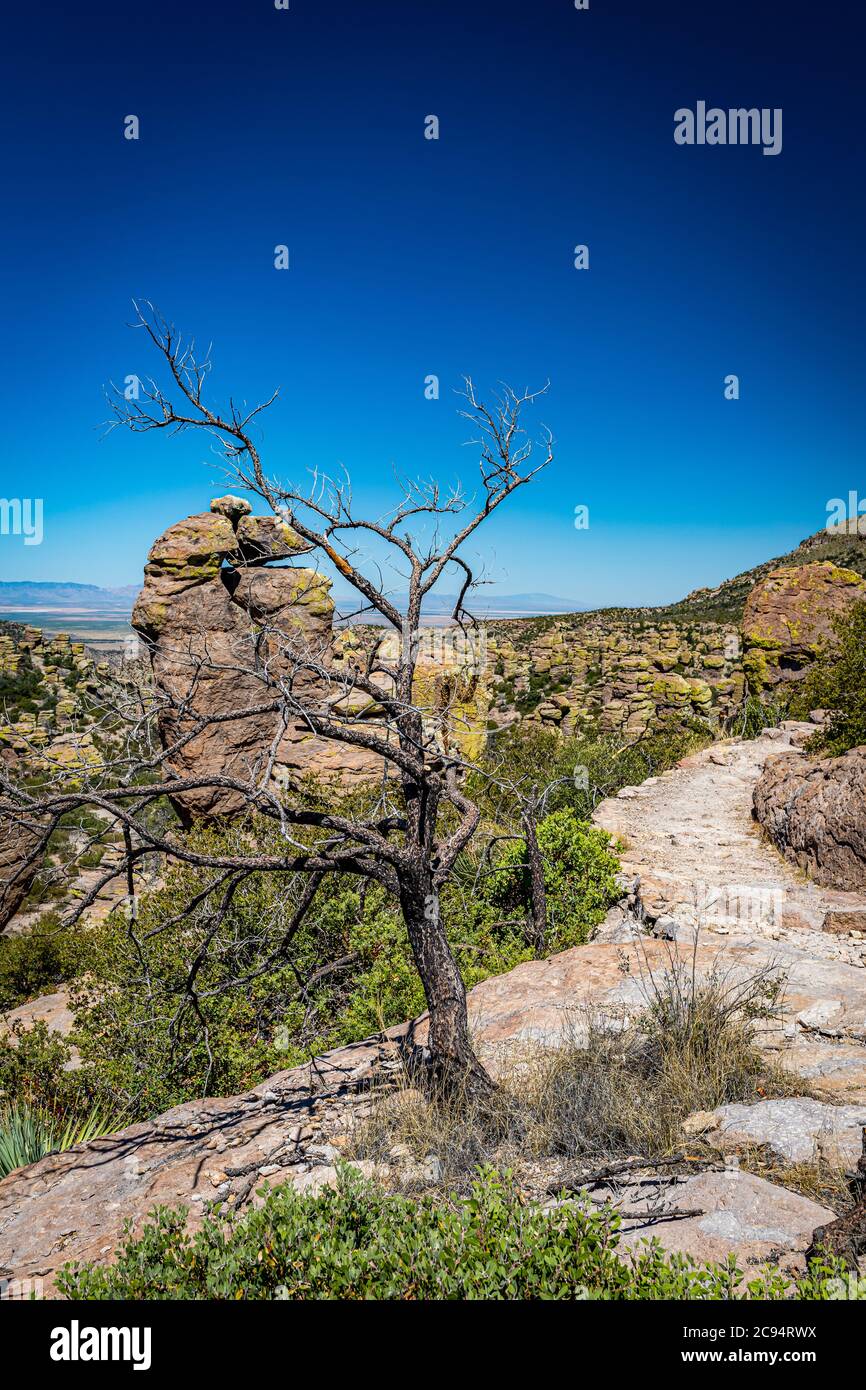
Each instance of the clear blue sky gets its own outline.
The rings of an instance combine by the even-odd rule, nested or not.
[[[0,495],[44,498],[46,535],[41,547],[0,536],[0,577],[122,584],[138,581],[149,542],[173,519],[206,508],[220,476],[203,438],[100,436],[103,382],[154,367],[141,336],[126,330],[131,296],[149,297],[184,330],[214,344],[213,391],[255,399],[282,385],[281,401],[263,421],[262,447],[270,471],[298,479],[310,465],[350,470],[357,500],[375,512],[392,493],[391,470],[472,479],[475,466],[451,390],[466,371],[480,384],[552,385],[539,413],[557,436],[557,462],[478,538],[502,592],[544,590],[593,604],[666,601],[786,549],[823,523],[828,498],[866,489],[862,64],[864,22],[860,6],[731,0],[723,6],[593,0],[587,13],[565,0],[522,2],[293,0],[287,13],[266,0],[180,4],[154,0],[145,7],[59,3],[8,12],[2,78],[5,213],[2,229],[5,433]],[[710,105],[784,108],[784,151],[772,159],[756,148],[681,148],[673,142],[673,111],[705,99]],[[123,117],[134,112],[142,122],[139,142],[123,139]],[[590,245],[591,270],[573,269],[574,244]],[[290,246],[291,270],[273,269],[275,244]],[[722,398],[727,373],[740,375],[740,401]],[[573,529],[575,505],[590,506],[590,531]],[[424,377],[440,376],[441,399],[424,400]],[[423,139],[424,117],[440,118],[440,140]]]

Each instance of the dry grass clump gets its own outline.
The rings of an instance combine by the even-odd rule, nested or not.
[[[718,968],[699,976],[693,962],[671,957],[670,968],[660,974],[643,974],[644,1008],[632,1016],[597,1009],[577,1011],[569,1020],[559,1048],[516,1048],[496,1061],[497,1091],[482,1100],[471,1093],[425,1096],[411,1086],[379,1097],[352,1139],[352,1156],[386,1163],[410,1158],[423,1163],[435,1154],[441,1179],[460,1183],[481,1161],[521,1168],[553,1160],[595,1163],[633,1154],[656,1159],[672,1154],[682,1143],[682,1122],[689,1114],[726,1104],[803,1091],[795,1078],[761,1054],[757,1039],[777,1016],[784,981],[766,968],[746,978]]]

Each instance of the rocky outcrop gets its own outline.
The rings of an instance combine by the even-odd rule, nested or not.
[[[74,1028],[74,1018],[67,988],[62,986],[57,992],[39,997],[0,1014],[0,1039],[7,1040],[13,1046],[17,1046],[19,1036],[41,1023],[50,1032],[66,1038]],[[76,1070],[81,1063],[77,1049],[73,1046],[66,1067],[70,1070]]]
[[[742,702],[744,686],[738,629],[732,625],[656,623],[636,618],[602,620],[595,616],[544,620],[534,623],[495,623],[490,626],[488,656],[493,675],[493,717],[506,718],[515,711],[544,727],[574,734],[596,725],[600,731],[634,738],[668,723],[698,719],[716,729],[731,719]]]
[[[169,697],[159,717],[159,734],[165,749],[180,744],[169,760],[179,777],[212,779],[222,776],[246,783],[261,776],[273,757],[273,781],[283,785],[310,774],[346,778],[374,775],[378,765],[362,751],[330,744],[312,735],[302,716],[302,708],[321,708],[330,695],[326,673],[331,664],[333,607],[329,580],[311,568],[293,567],[265,568],[272,561],[284,561],[310,550],[288,525],[274,517],[254,517],[243,498],[215,498],[211,512],[192,516],[170,527],[153,545],[145,569],[145,583],[133,612],[133,624],[149,646],[156,689]],[[175,803],[185,820],[237,813],[245,804],[243,791],[209,786],[178,793]],[[297,700],[297,714],[283,727],[279,712],[258,708],[272,701],[278,684]]]
[[[818,561],[804,565],[784,567],[770,571],[752,590],[746,602],[743,620],[744,668],[752,689],[758,691],[797,679],[813,660],[820,649],[833,635],[833,619],[845,613],[853,602],[866,598],[866,580],[852,570],[842,568],[828,561]]]
[[[767,1100],[756,1104],[729,1104],[686,1121],[686,1132],[699,1135],[721,1151],[735,1153],[753,1146],[764,1146],[777,1161],[790,1164],[805,1163],[821,1159],[835,1166],[853,1168],[861,1155],[863,1134],[866,1127],[866,1105],[833,1105],[808,1097]]]
[[[40,865],[39,858],[31,858],[41,838],[36,827],[30,827],[20,815],[7,815],[0,812],[0,932],[11,921],[26,898]],[[0,748],[0,769],[14,779],[18,774],[18,758],[12,750]]]
[[[144,584],[133,613],[133,624],[148,645],[156,688],[168,698],[159,717],[159,736],[178,777],[229,778],[246,783],[261,776],[270,761],[274,786],[297,786],[306,775],[350,785],[381,775],[381,758],[349,743],[315,736],[303,715],[315,712],[349,722],[378,721],[377,733],[383,734],[380,705],[354,687],[353,670],[372,641],[382,643],[382,630],[345,629],[335,634],[330,580],[309,568],[273,564],[305,553],[311,548],[279,517],[253,517],[245,500],[229,496],[214,499],[210,512],[192,516],[168,528],[150,550]],[[464,756],[476,757],[483,745],[487,711],[486,685],[476,652],[462,653],[458,633],[428,655],[423,641],[418,656],[414,697],[443,748],[457,746]],[[176,793],[175,803],[185,821],[235,814],[245,805],[244,791],[212,785]],[[273,700],[278,689],[289,695],[290,718],[284,725],[282,712],[257,708]],[[382,659],[395,658],[401,637],[393,635],[378,649]]]
[[[866,889],[866,747],[859,747],[835,758],[814,759],[785,754],[769,759],[754,791],[754,814],[762,828],[785,857],[806,871],[816,882],[840,889]]]
[[[832,632],[832,619],[866,593],[866,581],[858,573],[825,560],[763,568],[760,579],[744,591],[745,609],[741,623],[706,620],[686,611],[670,620],[654,616],[652,609],[494,622],[488,625],[488,649],[493,697],[491,715],[499,723],[516,717],[573,735],[592,729],[633,739],[666,725],[700,722],[712,731],[734,726],[747,692],[767,697],[781,684],[798,679]]]

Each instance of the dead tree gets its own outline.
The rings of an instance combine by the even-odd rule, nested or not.
[[[314,469],[307,487],[280,482],[266,472],[253,431],[263,410],[278,396],[247,410],[231,400],[222,412],[204,400],[210,363],[148,304],[136,309],[137,322],[169,372],[166,387],[144,378],[137,401],[113,391],[111,428],[121,424],[133,432],[201,430],[213,437],[233,483],[257,497],[317,555],[328,561],[358,595],[358,620],[374,614],[383,626],[351,670],[336,673],[323,652],[306,649],[279,630],[266,632],[272,655],[255,670],[262,687],[257,709],[272,711],[279,727],[300,723],[316,738],[368,752],[385,771],[375,809],[367,815],[315,809],[302,796],[278,790],[272,780],[275,749],[264,747],[249,777],[181,778],[172,765],[181,743],[201,732],[204,723],[189,703],[181,711],[183,731],[164,748],[153,744],[149,758],[128,757],[90,777],[57,781],[35,793],[6,779],[0,812],[49,831],[66,812],[86,804],[101,810],[123,831],[127,851],[115,871],[131,875],[139,858],[160,854],[200,867],[228,896],[248,874],[263,871],[305,876],[284,940],[296,933],[325,875],[346,872],[380,882],[399,904],[429,1009],[428,1061],[434,1078],[490,1084],[470,1045],[465,987],[448,941],[440,909],[440,891],[479,825],[479,806],[465,793],[465,761],[447,738],[448,709],[432,718],[416,697],[415,682],[424,601],[443,576],[459,576],[452,621],[466,633],[474,626],[467,601],[478,579],[465,555],[466,544],[490,515],[552,459],[552,435],[542,431],[542,458],[531,461],[533,446],[521,425],[521,411],[540,394],[503,389],[491,407],[482,402],[471,380],[465,379],[461,416],[471,422],[480,457],[480,484],[476,497],[466,495],[459,484],[445,493],[432,481],[403,480],[395,509],[375,520],[357,516],[347,479],[333,480]],[[175,797],[206,782],[237,793],[247,811],[279,825],[284,853],[202,854],[178,836],[167,834],[145,814],[162,796]],[[389,593],[380,566],[364,557],[364,542],[392,555],[406,593],[404,611]],[[353,713],[359,695],[378,712],[373,720]],[[226,726],[251,714],[249,705],[219,716]],[[383,638],[388,631],[397,638],[394,653]],[[309,695],[310,677],[321,694]]]

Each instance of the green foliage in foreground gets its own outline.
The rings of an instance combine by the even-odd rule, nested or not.
[[[68,1040],[52,1030],[41,1019],[28,1028],[15,1019],[8,1035],[0,1036],[0,1104],[18,1100],[46,1106],[54,1112],[80,1106],[84,1093],[81,1075],[69,1069],[71,1050]]]
[[[827,726],[810,741],[810,747],[834,755],[840,755],[857,746],[866,745],[866,601],[859,601],[833,622],[836,640],[825,647],[797,690],[795,712],[802,717],[811,709],[822,708],[832,712]]]
[[[22,1101],[3,1106],[0,1110],[0,1180],[16,1169],[35,1162],[52,1152],[60,1152],[112,1132],[121,1127],[124,1122],[123,1117],[111,1114],[98,1105],[83,1114],[73,1112],[59,1117],[43,1106],[35,1106]]]
[[[590,933],[621,894],[616,881],[618,861],[610,849],[610,835],[578,819],[569,807],[546,816],[537,827],[537,840],[543,860],[548,919],[547,932],[547,950],[555,952],[586,941]],[[526,911],[530,894],[530,878],[525,840],[515,840],[505,845],[497,861],[497,871],[492,876],[488,891],[491,901],[511,911]]]
[[[525,1205],[507,1178],[482,1168],[470,1196],[457,1202],[389,1195],[345,1169],[338,1188],[309,1197],[285,1186],[269,1192],[261,1206],[233,1219],[211,1216],[193,1237],[185,1230],[185,1211],[158,1209],[139,1238],[128,1236],[114,1264],[67,1266],[58,1278],[59,1291],[72,1300],[396,1299],[508,1300],[525,1299],[710,1300],[784,1297],[792,1286],[775,1272],[741,1287],[742,1274],[733,1260],[724,1266],[698,1266],[680,1255],[666,1255],[655,1241],[632,1254],[619,1254],[616,1216],[572,1201],[547,1212]],[[835,1265],[815,1265],[796,1291],[803,1298],[825,1298],[827,1281],[841,1272]]]

